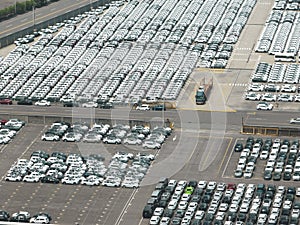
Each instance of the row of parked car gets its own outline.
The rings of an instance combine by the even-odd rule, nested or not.
[[[218,183],[213,181],[204,181],[169,180],[164,178],[159,181],[146,204],[143,211],[143,218],[150,218],[149,223],[153,225],[158,224],[164,225],[169,224],[190,224],[194,225],[203,224],[253,224],[298,224],[300,212],[300,189],[293,187],[277,186],[273,184],[266,185],[264,184],[247,184],[243,183],[233,184]]]
[[[260,39],[258,41],[256,49],[257,52],[262,52],[272,54],[276,54],[285,52],[286,53],[292,53],[297,55],[299,48],[299,44],[300,38],[299,34],[300,26],[300,16],[299,11],[287,11],[276,9],[271,11],[261,35]],[[297,5],[300,3],[293,3]]]
[[[275,84],[278,83],[293,84],[297,84],[299,83],[300,71],[299,64],[294,64],[296,63],[289,64],[277,63],[271,64],[264,62],[260,62],[257,66],[255,70],[252,75],[252,80],[253,84],[266,83],[271,83]],[[294,92],[297,90],[292,90],[289,92]],[[280,91],[276,89],[275,89],[274,91]]]
[[[234,150],[241,153],[237,165],[237,167],[234,173],[235,177],[251,178],[254,172],[262,174],[265,180],[272,180],[278,181],[282,179],[289,181],[289,180],[298,181],[300,180],[300,161],[299,140],[293,140],[293,141],[286,139],[282,140],[278,138],[273,140],[269,138],[265,140],[259,138],[255,140],[253,137],[249,137],[244,144],[240,142],[237,143]],[[266,161],[265,166],[263,171],[257,171],[256,164],[259,160]]]
[[[252,92],[248,92],[246,93],[245,94],[245,100],[258,101],[277,102],[275,101],[282,102],[300,102],[300,94],[295,94],[297,95],[284,93],[278,94],[268,93],[263,93],[263,94]]]
[[[151,163],[155,158],[154,154],[139,153],[135,155],[131,153],[122,152],[118,152],[114,154],[108,166],[104,165],[105,158],[98,154],[94,154],[84,157],[82,155],[73,153],[68,155],[61,152],[54,152],[50,155],[44,151],[34,151],[31,155],[30,159],[18,159],[10,168],[5,177],[5,181],[20,182],[20,181],[34,183],[38,182],[47,183],[58,183],[76,185],[81,184],[91,186],[98,186],[100,185],[112,187],[119,187],[138,188],[141,181],[146,173]]]
[[[157,97],[168,100],[175,100],[200,57],[201,65],[217,67],[224,67],[231,54],[232,49],[245,25],[256,2],[255,0],[226,0],[219,4],[214,0],[205,1],[201,0],[194,1],[184,0],[178,2],[157,0],[153,1],[130,1],[121,8],[113,4],[103,14],[88,14],[79,25],[68,23],[54,37],[52,33],[43,34],[33,46],[23,45],[17,46],[7,57],[0,62],[0,96],[11,99],[22,99],[72,102],[82,97],[89,102],[96,102],[95,98],[110,99],[114,104],[121,103],[136,103],[140,100],[147,97],[153,98]]]
[[[25,121],[23,121],[13,118],[15,119],[11,119],[7,120],[3,119],[0,121],[0,144],[8,144],[14,137],[21,128],[25,125]]]
[[[50,127],[41,137],[41,140],[46,141],[58,141],[60,140],[68,142],[77,142],[82,141],[88,143],[98,143],[102,142],[105,144],[114,144],[135,145],[142,145],[143,148],[156,149],[160,149],[162,144],[164,143],[166,139],[171,133],[172,129],[168,127],[156,127],[152,129],[147,126],[141,125],[134,125],[132,128],[128,125],[116,124],[112,126],[108,124],[94,124],[90,127],[87,123],[83,122],[76,122],[72,124],[65,122],[54,122]]]
[[[51,222],[52,218],[49,214],[42,212],[36,214],[32,216],[31,215],[29,212],[25,211],[19,211],[10,215],[11,214],[6,211],[2,210],[0,210],[0,221],[20,222],[24,223],[28,223],[44,224],[48,224]]]

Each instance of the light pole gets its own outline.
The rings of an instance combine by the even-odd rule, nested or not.
[[[17,0],[15,0],[15,14],[17,14]]]
[[[33,29],[35,32],[35,6],[34,5],[32,6],[33,12]]]
[[[92,10],[93,9],[92,4],[92,0],[90,0],[90,10]]]

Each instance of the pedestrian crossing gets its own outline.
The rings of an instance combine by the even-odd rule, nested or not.
[[[230,83],[227,85],[231,86],[236,87],[245,87],[249,85],[248,83]]]
[[[246,47],[243,48],[242,47],[234,49],[237,51],[247,51],[252,50],[252,49],[248,47],[244,48]]]

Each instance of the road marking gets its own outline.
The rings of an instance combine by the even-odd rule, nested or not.
[[[222,178],[225,178],[224,175],[228,167],[229,163],[229,162],[231,159],[232,155],[234,151],[231,151],[231,153],[228,159],[222,174]],[[234,146],[235,146],[238,140],[237,138],[234,144]]]
[[[120,225],[123,219],[123,216],[126,214],[129,207],[130,205],[131,207],[131,203],[135,196],[138,191],[138,189],[135,189],[132,193],[125,205],[120,214],[115,224],[116,225]]]
[[[223,157],[220,165],[218,171],[218,176],[219,174],[224,162],[227,155],[228,151],[233,139],[234,138],[230,137],[230,141],[227,146],[225,153]]]
[[[24,22],[29,19],[27,18],[25,18],[20,21],[22,22]]]
[[[229,86],[244,86],[242,87],[248,86],[248,83],[229,83]]]

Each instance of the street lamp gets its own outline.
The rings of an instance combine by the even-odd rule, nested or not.
[[[35,6],[34,5],[32,6],[33,12],[33,30],[35,30]]]

